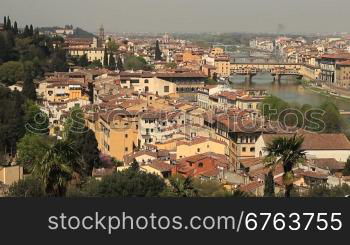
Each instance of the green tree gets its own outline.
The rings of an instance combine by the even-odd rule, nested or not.
[[[16,21],[14,23],[13,31],[15,35],[18,35],[18,25]]]
[[[166,68],[175,69],[177,66],[177,64],[173,62],[171,63],[166,63],[165,66]]]
[[[110,53],[109,60],[109,69],[111,70],[115,70],[116,68],[116,64],[115,59],[113,53]]]
[[[139,163],[135,160],[137,159],[134,159],[130,167],[130,171],[131,170],[136,172],[140,170],[140,168]]]
[[[15,61],[10,61],[5,63],[0,66],[0,81],[5,84],[8,85],[12,85],[18,81],[22,80],[24,76],[24,68],[22,63]]]
[[[113,40],[110,40],[107,44],[108,51],[112,53],[113,53],[117,52],[119,47],[117,43]]]
[[[265,160],[267,162],[274,166],[278,164],[282,164],[284,172],[283,178],[283,182],[285,186],[286,191],[285,192],[285,197],[290,197],[290,194],[293,188],[294,177],[293,168],[294,166],[305,158],[305,151],[301,149],[302,144],[305,139],[301,136],[297,136],[296,134],[291,137],[279,137],[275,139],[267,145],[266,150],[268,154]]]
[[[321,119],[323,120],[326,126],[325,131],[327,133],[337,133],[342,132],[342,128],[344,125],[344,123],[340,114],[338,107],[333,103],[329,101],[322,103],[320,107],[320,108],[325,111],[324,115],[322,115]]]
[[[24,113],[23,106],[24,102],[24,98],[19,91],[11,91],[7,88],[0,86],[0,106],[0,124],[0,156],[4,154],[8,154],[15,155],[16,151],[16,144],[19,139],[22,138],[25,132],[23,119]]]
[[[98,185],[94,193],[90,193],[90,196],[105,197],[159,197],[166,188],[164,181],[158,176],[151,174],[146,173],[142,171],[135,171],[130,169],[123,171],[114,173],[113,175],[104,177]]]
[[[264,195],[266,197],[274,197],[275,195],[275,188],[274,177],[272,171],[268,171],[270,172],[265,176],[265,180]]]
[[[147,63],[145,59],[143,57],[135,56],[127,56],[124,63],[124,68],[127,70],[150,70],[151,68]]]
[[[6,30],[12,30],[12,26],[11,21],[9,16],[7,17],[6,26]]]
[[[106,69],[107,68],[109,64],[108,60],[108,56],[107,47],[105,47],[104,54],[103,65]]]
[[[102,68],[102,64],[100,60],[95,60],[90,63],[92,64],[89,64],[89,67],[94,68]]]
[[[82,67],[87,67],[89,64],[89,62],[86,54],[85,54],[81,56],[80,56],[78,60],[78,65]]]
[[[350,156],[347,160],[346,165],[345,163],[345,167],[343,171],[343,175],[346,176],[350,176]]]
[[[13,197],[41,197],[45,196],[45,192],[43,187],[40,181],[36,178],[31,177],[27,177],[26,179],[20,180],[9,187],[9,191],[8,196]]]
[[[34,30],[33,25],[30,25],[29,30],[29,36],[33,36],[34,34]]]
[[[55,196],[59,197],[65,195],[69,183],[75,176],[80,176],[81,172],[81,166],[78,160],[80,154],[74,149],[72,144],[66,141],[59,141],[54,144],[47,147],[46,151],[43,157],[37,161],[33,162],[31,167],[32,171],[32,175],[40,180],[43,185],[45,189],[45,193],[50,196]]]
[[[40,135],[27,133],[17,144],[18,153],[17,156],[17,162],[24,167],[25,172],[27,173],[31,173],[33,169],[31,168],[33,167],[35,162],[40,162],[46,153],[48,146],[53,144],[56,142],[54,138],[46,135]]]
[[[172,176],[169,178],[170,184],[170,190],[175,196],[180,197],[198,197],[198,190],[194,187],[194,183],[192,178],[188,177],[186,178],[180,175],[174,175],[176,176]]]
[[[65,138],[66,139],[72,142],[74,142],[79,138],[80,138],[83,133],[87,131],[86,130],[84,116],[82,109],[77,105],[70,109],[69,114],[65,121],[64,126],[63,134]]]
[[[25,38],[30,36],[30,31],[28,25],[26,25],[23,32],[22,36]]]
[[[54,71],[60,72],[64,72],[68,71],[68,66],[66,57],[66,53],[63,49],[59,48],[56,48],[52,54],[51,57],[49,65],[48,63],[49,69],[49,71],[55,72]]]
[[[344,197],[350,195],[350,186],[346,184],[344,184],[342,185],[334,186],[330,187],[326,185],[321,185],[313,186],[308,192],[306,196],[309,197]]]
[[[95,136],[94,132],[86,127],[83,115],[83,112],[79,106],[75,106],[70,110],[69,115],[66,120],[64,126],[64,138],[70,142],[74,143],[75,148],[80,154],[80,160],[82,168],[82,172],[84,176],[91,176],[93,168],[100,168],[101,164],[99,157],[100,152],[98,149],[98,143]]]
[[[162,60],[162,53],[159,46],[159,42],[157,39],[155,49],[155,59],[156,61],[161,60]]]
[[[33,102],[29,100],[27,100],[24,106],[25,113],[24,118],[24,123],[26,130],[27,133],[41,135],[47,135],[49,132],[49,121],[48,117],[45,113],[41,111],[39,106]]]
[[[7,20],[6,16],[4,16],[4,21],[3,22],[5,31],[7,27],[7,22],[6,24]]]
[[[211,180],[205,180],[197,179],[197,178],[193,180],[193,186],[196,191],[197,189],[198,195],[198,196],[203,197],[226,197],[230,196],[230,194],[222,184],[217,181]]]
[[[93,168],[100,168],[101,166],[100,156],[100,152],[98,148],[98,143],[95,136],[94,132],[91,129],[85,128],[84,132],[76,138],[74,142],[75,148],[80,154],[80,161],[82,165],[82,173],[86,176],[91,176]]]
[[[28,99],[33,100],[31,101],[35,101],[37,100],[37,96],[36,91],[35,84],[34,84],[31,72],[31,70],[27,70],[25,73],[24,78],[23,90],[22,91],[23,95]]]
[[[117,68],[119,71],[123,71],[124,69],[122,60],[120,56],[118,56],[117,61]]]

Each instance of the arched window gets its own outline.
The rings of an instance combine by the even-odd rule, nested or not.
[[[145,92],[148,92],[149,91],[149,87],[147,86],[145,86]]]

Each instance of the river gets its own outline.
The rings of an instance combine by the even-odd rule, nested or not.
[[[346,100],[339,98],[322,95],[305,88],[299,84],[298,80],[294,78],[282,78],[281,83],[277,82],[273,83],[273,77],[268,73],[260,73],[252,78],[252,83],[248,84],[245,80],[245,76],[239,76],[235,75],[229,78],[232,83],[233,81],[233,88],[257,88],[266,89],[268,93],[276,96],[290,103],[296,103],[300,105],[305,104],[309,104],[313,106],[318,106],[322,103],[326,101],[331,101],[337,105],[340,110],[350,111],[350,100]]]

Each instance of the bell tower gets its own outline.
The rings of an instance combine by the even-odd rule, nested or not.
[[[105,34],[103,25],[101,25],[101,27],[99,29],[99,43],[100,45],[98,46],[102,47],[103,47],[103,46],[105,39]]]

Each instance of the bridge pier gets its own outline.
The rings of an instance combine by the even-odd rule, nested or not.
[[[279,84],[281,81],[281,79],[282,75],[280,74],[277,74],[273,75],[273,82],[276,82],[276,80]]]
[[[245,81],[249,83],[250,85],[252,83],[252,79],[256,74],[257,73],[253,74],[255,73],[250,73],[246,75]]]

